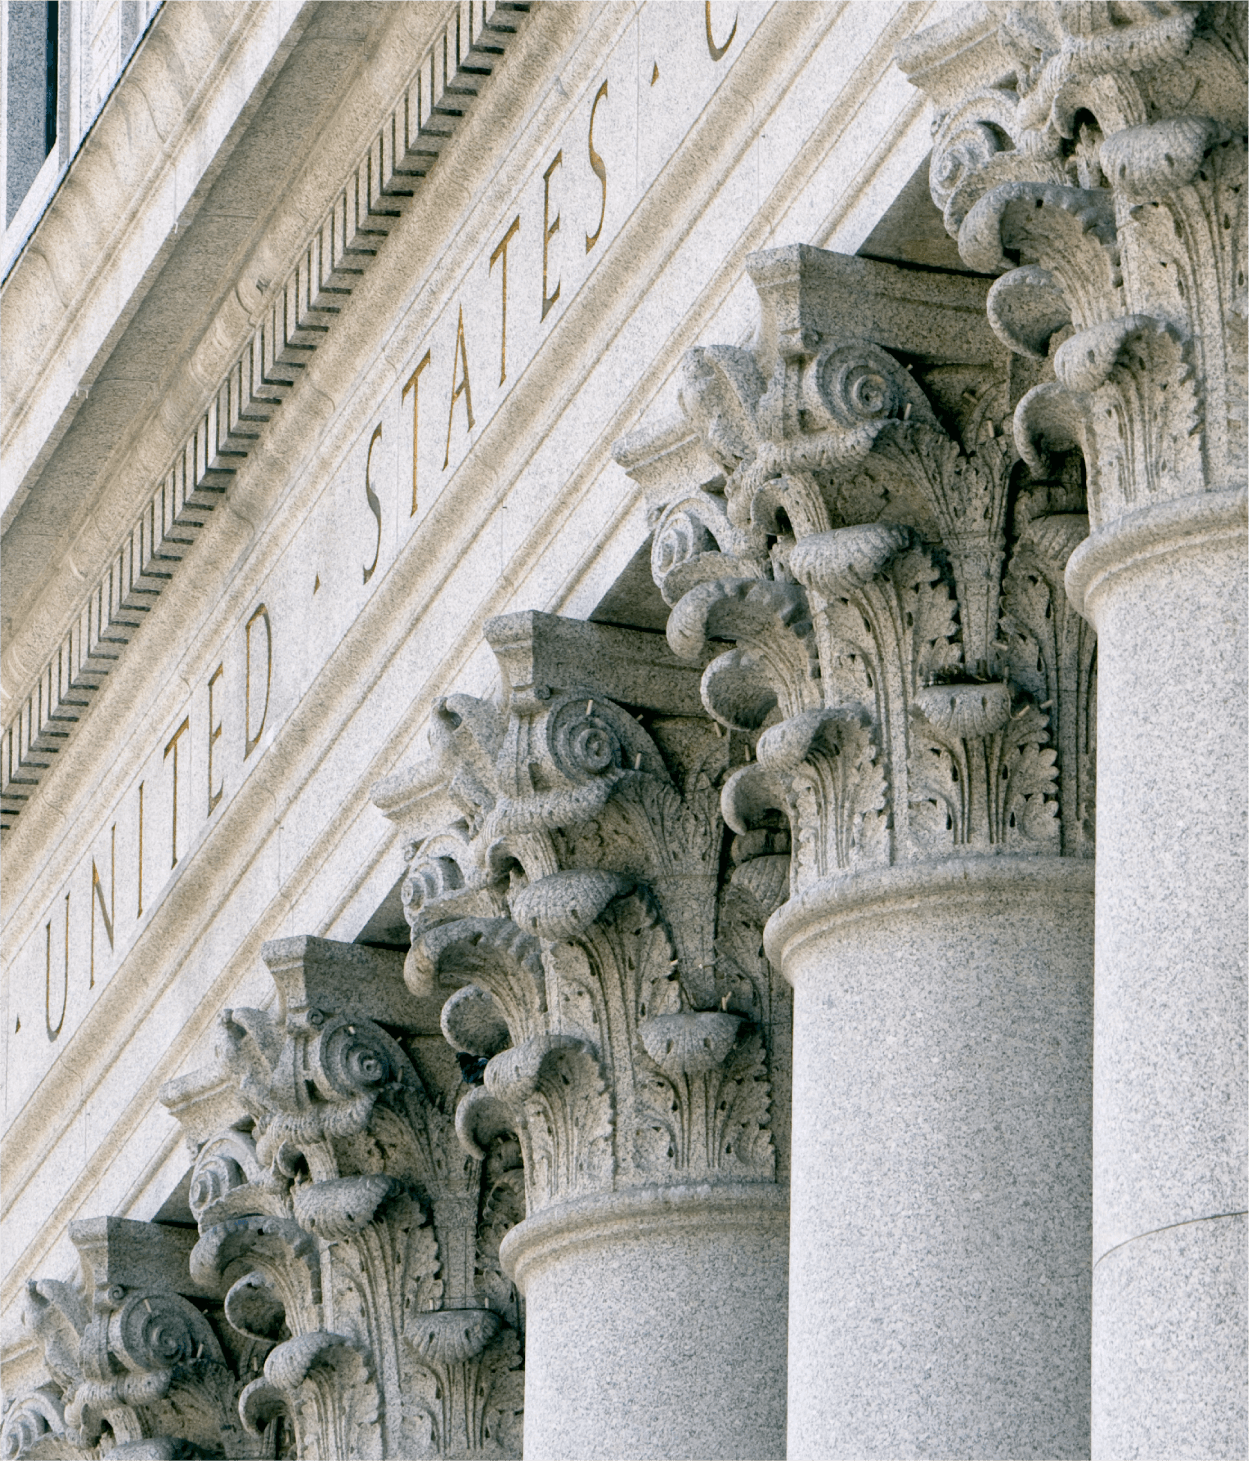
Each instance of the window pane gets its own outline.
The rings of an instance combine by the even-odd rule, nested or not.
[[[8,8],[8,52],[6,224],[13,218],[56,140],[58,5],[29,0],[12,0]]]

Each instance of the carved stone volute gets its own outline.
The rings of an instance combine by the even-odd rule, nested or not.
[[[481,1209],[516,1220],[513,1169],[502,1147],[469,1158],[455,1139],[455,1104],[462,1092],[418,1070],[416,1033],[430,1034],[435,1013],[403,988],[399,956],[318,939],[296,938],[266,943],[263,953],[277,992],[271,1009],[224,1011],[215,1067],[166,1087],[163,1097],[183,1122],[198,1152],[188,1197],[201,1234],[190,1256],[191,1276],[220,1295],[231,1328],[270,1347],[262,1371],[243,1391],[238,1408],[249,1431],[259,1434],[278,1416],[287,1417],[300,1456],[518,1455],[523,1386],[516,1297],[497,1273],[498,1230],[482,1236]],[[214,1090],[224,1075],[247,1115],[205,1136],[197,1121],[197,1095],[203,1092],[215,1117]]]
[[[499,1244],[524,1213],[517,1143],[505,1136],[469,1156],[456,1137],[457,1102],[470,1092],[443,1056],[437,1006],[417,1001],[404,986],[399,954],[312,938],[287,938],[263,946],[275,996],[269,1008],[223,1011],[212,1065],[166,1085],[161,1097],[182,1123],[194,1161],[185,1196],[195,1228],[107,1219],[70,1225],[84,1268],[81,1287],[46,1280],[29,1285],[27,1319],[43,1346],[48,1379],[9,1409],[3,1432],[4,1455],[14,1458],[68,1456],[313,1458],[520,1455],[523,1392],[521,1303],[500,1268]]]
[[[1225,4],[1071,5],[1034,1],[997,9],[998,26],[987,26],[983,9],[923,32],[900,48],[901,67],[935,101],[938,112],[931,166],[932,195],[969,266],[1000,276],[988,295],[989,320],[1008,349],[1046,363],[1042,378],[1017,406],[1013,428],[1020,455],[1036,470],[1054,455],[1078,449],[1087,466],[1089,512],[1094,528],[1161,501],[1242,487],[1246,468],[1246,8]]]
[[[0,1451],[6,1458],[96,1457],[163,1458],[230,1455],[248,1459],[281,1454],[279,1434],[249,1435],[239,1415],[238,1404],[250,1360],[247,1347],[224,1347],[204,1289],[188,1274],[189,1232],[156,1224],[111,1218],[70,1223],[70,1236],[80,1254],[82,1274],[79,1284],[42,1279],[27,1284],[24,1320],[43,1350],[47,1379],[13,1401],[4,1419]]]
[[[492,619],[485,630],[504,678],[497,702],[454,695],[434,706],[428,762],[375,787],[374,800],[409,832],[403,898],[413,940],[404,975],[414,994],[444,1001],[442,1028],[465,1062],[481,1062],[481,1081],[457,1109],[457,1126],[467,1150],[480,1155],[501,1130],[515,1132],[523,1155],[528,1216],[566,1201],[644,1185],[774,1181],[776,1162],[770,1127],[770,1070],[775,1032],[786,1024],[761,946],[764,887],[721,877],[724,830],[718,807],[720,786],[741,748],[702,719],[654,712],[694,706],[676,661],[636,690],[632,713],[604,694],[605,673],[591,635],[582,655],[562,656],[553,649],[570,630],[551,616],[524,614]]]
[[[754,758],[734,771],[723,790],[723,815],[742,840],[788,824],[793,838],[790,892],[861,868],[954,854],[1091,854],[1094,639],[1062,600],[1062,569],[1087,530],[1082,479],[1062,465],[1019,463],[1008,429],[1018,379],[982,320],[986,285],[970,278],[927,276],[800,247],[751,256],[747,266],[760,296],[760,329],[753,348],[691,350],[682,365],[680,403],[708,469],[701,489],[666,492],[645,431],[617,445],[618,459],[638,474],[658,512],[652,558],[656,580],[672,608],[667,633],[674,652],[692,660],[711,655],[702,678],[703,705],[718,722],[754,743]]]

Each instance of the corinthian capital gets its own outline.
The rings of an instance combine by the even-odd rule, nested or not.
[[[1067,558],[1087,532],[1082,478],[1070,461],[1020,462],[1007,427],[1019,381],[984,322],[984,282],[914,273],[799,247],[753,256],[747,264],[760,295],[761,330],[753,349],[693,349],[682,365],[680,399],[685,432],[702,456],[703,483],[691,491],[687,464],[665,484],[656,464],[677,459],[675,425],[625,439],[616,452],[660,507],[651,556],[656,582],[672,607],[667,636],[676,655],[705,666],[700,692],[709,714],[753,746],[754,756],[730,775],[721,800],[726,821],[744,839],[787,825],[792,833],[791,890],[864,867],[967,852],[1091,854],[1094,636],[1067,608],[1060,588]]]
[[[39,1457],[92,1458],[103,1452],[137,1461],[171,1461],[178,1457],[226,1453],[243,1458],[266,1456],[265,1439],[246,1432],[237,1405],[245,1381],[202,1307],[210,1295],[188,1275],[189,1234],[155,1224],[109,1218],[70,1223],[70,1235],[82,1261],[80,1282],[39,1280],[28,1283],[23,1320],[43,1349],[46,1377],[34,1389],[16,1397],[5,1418],[1,1442],[5,1458]]]
[[[523,1155],[528,1214],[563,1201],[645,1184],[772,1181],[776,1167],[770,1129],[770,1041],[783,1017],[761,945],[767,878],[721,876],[725,836],[717,802],[735,748],[697,712],[697,678],[667,654],[644,673],[647,637],[533,615],[512,615],[486,625],[505,683],[497,701],[454,695],[434,706],[428,762],[377,787],[374,800],[409,832],[403,900],[413,939],[404,974],[415,996],[443,1000],[442,1031],[480,1082],[458,1108],[457,1126],[468,1152],[480,1156],[498,1131],[515,1131]]]
[[[1089,510],[1095,528],[1132,509],[1243,483],[1246,464],[1246,8],[1241,5],[1173,3],[1072,5],[1036,2],[975,8],[906,42],[898,57],[909,77],[933,98],[938,114],[931,166],[931,192],[966,263],[999,276],[986,305],[993,328],[1010,350],[1048,363],[1047,376],[1018,404],[1013,427],[1021,456],[1038,469],[1052,453],[1079,449],[1087,465]]]
[[[192,1281],[220,1303],[223,1331],[248,1352],[250,1372],[236,1407],[248,1435],[290,1434],[298,1455],[387,1457],[421,1454],[519,1454],[522,1380],[517,1296],[498,1270],[498,1241],[522,1214],[515,1143],[498,1142],[471,1158],[459,1147],[454,1127],[459,1088],[420,1060],[418,1035],[436,1032],[437,1011],[421,1006],[402,985],[400,956],[319,939],[293,938],[265,944],[263,954],[276,990],[271,1007],[223,1012],[214,1064],[166,1086],[161,1097],[182,1122],[196,1155],[188,1199],[200,1233],[187,1261]]]

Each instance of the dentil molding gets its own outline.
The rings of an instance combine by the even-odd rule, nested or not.
[[[143,618],[180,566],[215,507],[225,500],[240,463],[255,449],[265,426],[296,386],[310,356],[336,324],[354,288],[457,129],[522,24],[530,6],[518,0],[467,0],[457,6],[397,99],[386,122],[305,245],[292,272],[271,295],[248,342],[218,385],[193,431],[154,490],[102,577],[92,585],[73,623],[46,662],[0,738],[0,831],[11,826],[89,710],[92,697],[142,626]]]

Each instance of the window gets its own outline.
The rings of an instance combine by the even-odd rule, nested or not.
[[[10,0],[7,19],[7,57],[5,223],[10,223],[56,142],[58,98],[59,5],[31,0]]]

